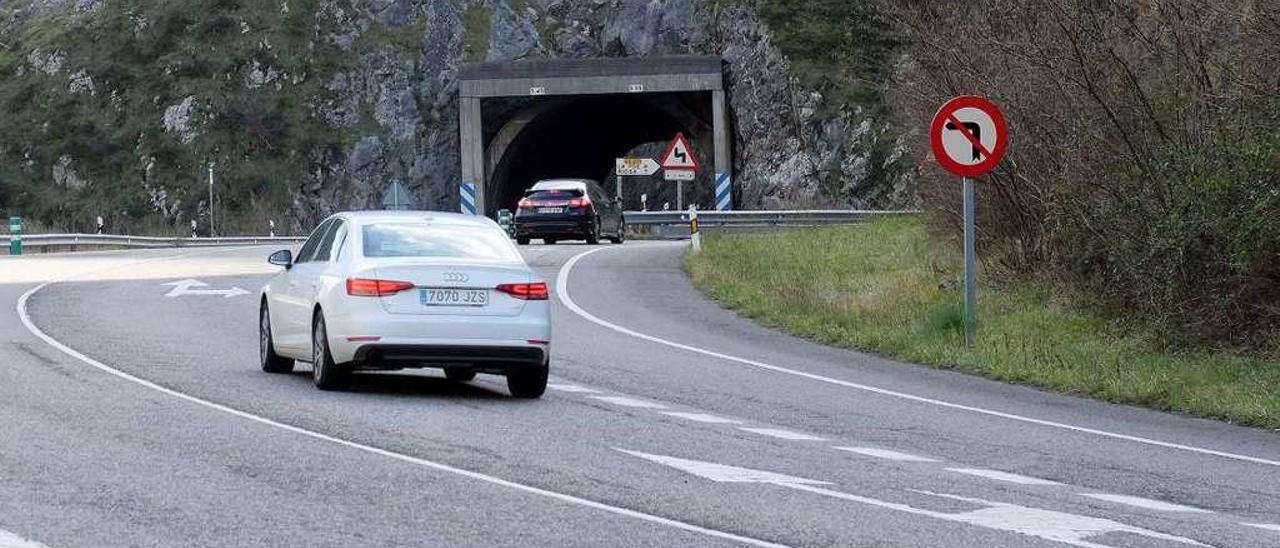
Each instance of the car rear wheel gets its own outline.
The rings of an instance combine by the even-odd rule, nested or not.
[[[544,244],[549,245],[553,245],[557,243],[557,240],[553,238],[543,238],[543,240]]]
[[[598,219],[594,224],[587,236],[586,239],[587,244],[591,245],[595,245],[599,244],[600,238],[600,224]]]
[[[316,387],[322,390],[340,390],[348,386],[351,372],[340,367],[334,362],[329,346],[326,326],[323,313],[317,312],[313,321],[312,340],[312,354],[313,380]]]
[[[514,397],[524,399],[533,399],[540,398],[545,392],[547,386],[549,369],[547,364],[534,369],[513,371],[507,374],[507,382],[510,393]]]
[[[274,344],[270,320],[270,315],[267,303],[263,301],[260,308],[260,364],[263,371],[269,373],[283,374],[292,372],[294,368],[294,360],[279,356],[274,350]]]
[[[529,237],[517,237],[517,243],[520,245],[529,245],[531,240]]]
[[[474,370],[454,368],[446,368],[444,371],[447,379],[456,382],[468,382],[474,380],[477,374]]]

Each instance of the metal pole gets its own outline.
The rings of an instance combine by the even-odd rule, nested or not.
[[[214,164],[210,160],[209,167],[209,237],[211,238],[215,236],[214,231]]]
[[[964,281],[965,299],[964,319],[965,327],[965,340],[966,346],[972,348],[975,344],[975,326],[977,313],[976,292],[976,254],[975,189],[973,180],[969,178],[963,178],[964,251],[964,259],[965,277]]]
[[[677,211],[683,210],[683,181],[678,179],[677,184]]]
[[[623,209],[623,199],[622,180],[622,176],[618,175],[616,178],[616,191],[615,200],[619,208],[619,209]]]

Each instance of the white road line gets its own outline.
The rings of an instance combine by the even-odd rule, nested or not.
[[[61,352],[98,370],[155,391],[204,407],[257,423],[314,439],[389,458],[418,466],[568,503],[689,532],[727,540],[753,546],[776,548],[784,545],[692,524],[519,483],[433,461],[354,442],[277,421],[171,389],[111,367],[89,357],[56,340],[38,328],[29,317],[27,303],[31,296],[55,282],[46,282],[26,292],[20,297],[16,307],[20,320],[29,332]]]
[[[824,438],[819,437],[797,432],[779,429],[765,428],[741,427],[739,430],[786,440],[795,441],[828,441]]]
[[[552,390],[569,393],[595,394],[600,392],[596,390],[580,386],[567,384],[555,383],[548,383],[547,388]]]
[[[711,424],[739,424],[742,422],[739,421],[702,413],[670,412],[665,412],[661,414],[697,422]]]
[[[29,540],[10,532],[0,529],[0,548],[47,548],[45,545]]]
[[[654,343],[775,372],[891,397],[952,409],[960,410],[1022,422],[1154,446],[1185,451],[1272,466],[1280,467],[1280,461],[1227,452],[1073,425],[924,397],[782,367],[758,361],[725,354],[664,339],[632,330],[609,322],[591,314],[571,299],[568,289],[568,281],[573,269],[580,260],[594,253],[610,249],[621,249],[609,247],[593,249],[574,256],[562,266],[557,277],[556,292],[561,303],[583,319],[614,331]]]
[[[1280,525],[1276,524],[1264,523],[1241,523],[1241,525],[1276,532],[1280,532]]]
[[[657,403],[621,396],[591,396],[592,399],[624,407],[643,409],[666,409],[666,406]]]
[[[1064,484],[1048,480],[1004,472],[993,470],[969,468],[947,468],[948,471],[963,474],[999,481],[1027,485],[1059,486]]]
[[[1151,499],[1133,496],[1110,494],[1082,494],[1082,496],[1151,510],[1170,512],[1199,513],[1212,513],[1212,511],[1198,508]]]
[[[894,451],[875,448],[851,447],[834,447],[834,449],[872,457],[896,461],[909,462],[930,463],[939,461],[935,459],[904,453]]]

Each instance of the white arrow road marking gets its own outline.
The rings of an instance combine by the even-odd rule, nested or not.
[[[740,421],[735,420],[702,413],[678,412],[665,412],[662,414],[674,417],[707,424],[740,424]]]
[[[624,407],[644,409],[666,409],[666,406],[657,403],[621,396],[592,396],[589,398]]]
[[[1133,496],[1110,494],[1084,494],[1081,496],[1152,510],[1171,512],[1204,513],[1212,513],[1212,511],[1203,509],[1156,500]]]
[[[925,463],[938,462],[938,460],[900,452],[875,448],[849,447],[834,447],[834,449],[877,458],[903,462],[914,462]]]
[[[191,279],[177,281],[160,284],[163,286],[173,286],[173,289],[168,292],[164,297],[171,298],[175,298],[183,296],[220,296],[226,298],[231,298],[249,294],[249,292],[238,287],[233,287],[229,289],[218,290],[206,289],[195,289],[208,287],[208,284],[199,280]]]
[[[0,548],[47,548],[45,545],[32,541],[26,539],[10,532],[0,529]]]
[[[811,435],[782,429],[767,428],[743,427],[738,429],[743,431],[776,438],[792,441],[827,441],[827,439]]]
[[[1280,460],[1273,460],[1095,429],[1046,420],[924,397],[787,368],[750,359],[730,355],[676,342],[639,332],[604,320],[583,309],[570,296],[568,282],[573,269],[579,261],[591,254],[607,250],[624,248],[606,247],[586,251],[572,257],[560,269],[557,276],[555,292],[563,305],[581,318],[616,332],[643,340],[690,352],[770,371],[890,397],[951,409],[959,410],[1021,422],[1154,446],[1179,450],[1272,466],[1280,467]]]
[[[974,498],[917,490],[913,492],[988,506],[977,510],[958,513],[943,513],[892,502],[836,491],[819,486],[831,483],[776,473],[695,460],[617,449],[618,451],[673,468],[712,481],[726,483],[763,483],[950,522],[962,523],[999,531],[1017,533],[1075,546],[1090,548],[1111,548],[1106,545],[1088,542],[1087,538],[1117,532],[1129,533],[1194,546],[1208,546],[1194,540],[1149,530],[1109,520]]]
[[[1000,481],[1024,485],[1059,486],[1064,484],[1048,480],[993,470],[970,468],[947,468],[947,471]]]

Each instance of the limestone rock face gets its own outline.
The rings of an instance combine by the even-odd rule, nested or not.
[[[791,62],[775,44],[771,31],[747,3],[700,0],[352,0],[260,0],[273,17],[309,17],[301,43],[285,43],[279,38],[255,38],[269,23],[243,15],[254,11],[242,8],[227,24],[238,40],[257,43],[256,52],[214,77],[235,83],[244,97],[309,89],[285,108],[296,109],[284,118],[322,121],[336,142],[317,149],[291,152],[305,164],[287,184],[295,226],[307,226],[334,210],[379,206],[382,192],[393,180],[402,182],[419,205],[455,211],[460,170],[458,127],[458,71],[465,62],[535,59],[680,55],[715,55],[723,58],[731,121],[738,208],[900,207],[915,200],[903,181],[871,181],[873,162],[896,162],[902,155],[872,156],[887,125],[853,107],[821,110],[822,96],[800,87],[791,74]],[[224,116],[228,100],[184,81],[179,94],[157,98],[146,118],[191,151],[190,163],[202,163],[220,148],[211,140],[225,120],[271,120],[248,109],[237,118]],[[83,97],[96,97],[119,108],[121,91],[92,66],[82,66],[61,49],[47,46],[20,53],[11,75],[44,78]],[[0,37],[60,10],[74,18],[104,17],[116,6],[100,0],[0,0]],[[78,177],[69,165],[59,164],[59,179],[68,186],[120,177],[98,173]],[[156,32],[154,16],[141,8],[128,14],[138,33]],[[171,55],[160,67],[171,79],[192,67],[182,65],[183,55]],[[271,148],[270,133],[263,129],[263,148]],[[336,58],[321,58],[319,51],[338,51]],[[833,185],[849,192],[822,193]],[[156,153],[139,149],[136,156]]]

